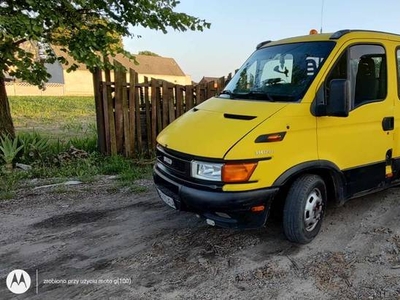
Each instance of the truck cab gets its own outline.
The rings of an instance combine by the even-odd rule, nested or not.
[[[312,241],[320,230],[328,201],[341,204],[350,199],[384,189],[399,182],[400,174],[399,120],[400,116],[399,79],[400,36],[395,34],[360,30],[342,30],[334,33],[316,34],[260,43],[252,54],[218,96],[213,97],[190,110],[163,130],[157,138],[157,160],[154,166],[154,181],[161,199],[174,209],[192,212],[203,218],[209,225],[234,228],[257,228],[265,225],[272,203],[283,205],[283,227],[286,237],[292,242],[305,244]]]

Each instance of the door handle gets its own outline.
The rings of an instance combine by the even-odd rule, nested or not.
[[[394,117],[392,116],[390,117],[384,117],[382,121],[382,127],[384,131],[389,131],[394,130]]]

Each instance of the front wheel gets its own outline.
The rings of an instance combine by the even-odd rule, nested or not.
[[[290,188],[285,203],[283,217],[283,227],[286,237],[292,242],[304,244],[311,242],[319,232],[321,227],[327,201],[327,195],[326,186],[323,180],[320,176],[311,174],[305,174],[296,179]]]

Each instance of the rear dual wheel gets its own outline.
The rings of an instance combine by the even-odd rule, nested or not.
[[[296,243],[305,244],[311,242],[319,232],[322,224],[327,201],[327,195],[326,186],[323,180],[320,176],[312,174],[305,174],[295,180],[289,190],[285,203],[283,214],[283,226],[284,232],[288,240]]]

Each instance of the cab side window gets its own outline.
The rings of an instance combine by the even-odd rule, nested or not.
[[[351,103],[352,110],[367,103],[385,100],[387,93],[387,75],[386,56],[384,48],[378,45],[356,45],[348,48],[338,61],[328,76],[328,84],[333,79],[346,79],[350,81]],[[329,91],[327,97],[329,98]]]

